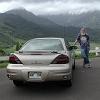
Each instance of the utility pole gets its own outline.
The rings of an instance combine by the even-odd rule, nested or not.
[[[65,40],[66,35],[65,34],[66,34],[66,30],[65,23],[64,24],[64,33],[63,35]]]

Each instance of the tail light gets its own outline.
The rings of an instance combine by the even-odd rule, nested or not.
[[[51,64],[65,64],[69,63],[69,57],[65,55],[61,54],[62,55],[57,56]]]
[[[19,58],[14,55],[11,55],[9,58],[9,62],[13,64],[22,64],[22,62],[18,59]]]

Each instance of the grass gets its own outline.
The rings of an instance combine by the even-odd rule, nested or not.
[[[0,68],[6,68],[9,62],[7,61],[0,61]],[[76,59],[81,59],[81,54],[79,53],[78,52],[75,56]],[[95,58],[96,57],[95,53],[90,53],[89,56],[89,58]]]
[[[77,42],[76,46],[79,48],[74,52],[76,53],[75,57],[77,58],[75,59],[81,59],[81,56],[79,44]],[[100,47],[100,43],[91,42],[90,44],[90,48],[92,50],[90,51],[95,50],[96,47]],[[94,52],[90,52],[89,54],[89,58],[95,58],[96,56],[95,52]],[[73,43],[75,42],[70,42],[71,45],[75,44]]]
[[[96,56],[96,54],[94,53],[89,53],[89,58],[95,58]],[[81,59],[82,58],[80,53],[77,53],[75,56],[76,59]]]
[[[7,48],[4,49],[7,54],[8,55],[13,52],[15,51],[15,44],[13,47]],[[6,68],[6,66],[7,66],[9,62],[7,61],[0,61],[0,68]],[[91,43],[91,50],[95,50],[95,47],[100,47],[100,43]],[[81,59],[81,56],[79,48],[78,50],[77,48],[75,58],[77,59]],[[95,52],[93,53],[94,52],[90,52],[89,57],[90,58],[95,58],[96,56]],[[73,45],[73,42],[69,43]],[[77,45],[78,47],[80,46],[78,45]]]
[[[91,50],[95,50],[95,47],[100,47],[100,43],[91,42],[90,44],[90,48]],[[70,42],[70,45],[73,45],[74,43],[75,42]],[[79,49],[79,43],[78,43],[76,45]]]
[[[7,61],[0,61],[0,68],[6,68],[9,62]]]

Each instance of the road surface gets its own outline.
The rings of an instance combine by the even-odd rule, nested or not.
[[[80,60],[78,60],[76,66],[77,64],[76,69],[73,74],[73,86],[70,88],[64,87],[60,85],[57,83],[48,83],[31,85],[27,85],[23,87],[19,88],[16,88],[11,81],[10,82],[6,76],[6,72],[5,69],[1,69],[0,72],[0,100],[99,100],[100,98],[100,58],[96,58],[91,60],[92,68],[90,69],[84,69],[80,66],[82,66],[82,61]]]

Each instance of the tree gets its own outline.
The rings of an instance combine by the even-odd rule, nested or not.
[[[21,48],[21,44],[18,40],[16,43],[16,51],[17,51]]]
[[[0,49],[0,55],[3,56],[6,54],[4,50],[2,49]]]

